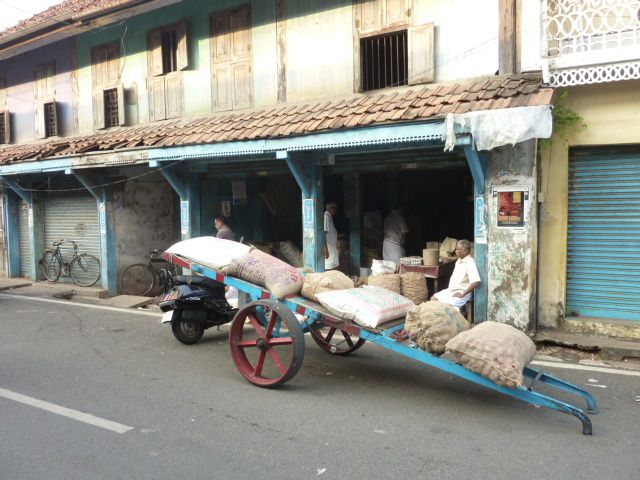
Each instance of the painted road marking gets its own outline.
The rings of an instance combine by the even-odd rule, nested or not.
[[[636,371],[594,366],[571,364],[556,362],[536,360],[530,363],[534,365],[550,367],[573,370],[593,371],[598,372],[640,377],[640,371]]]
[[[132,427],[104,419],[85,413],[74,410],[51,403],[37,399],[8,390],[0,388],[0,396],[8,399],[34,407],[69,418],[121,434],[123,434],[134,429],[134,427]]]
[[[76,306],[99,310],[112,311],[122,313],[130,313],[155,317],[159,317],[162,313],[149,312],[136,309],[115,307],[99,305],[95,305],[75,302],[45,298],[33,297],[29,297],[22,295],[0,293],[1,296],[16,299],[35,301],[58,304]]]

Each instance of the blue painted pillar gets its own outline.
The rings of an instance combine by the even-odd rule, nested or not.
[[[106,187],[95,187],[94,184],[106,184],[107,180],[101,177],[97,177],[95,183],[87,176],[68,170],[68,173],[73,173],[80,183],[93,195],[97,202],[100,234],[100,259],[101,271],[100,282],[103,288],[107,289],[109,296],[116,296],[118,291],[117,264],[117,258],[114,205],[112,199],[112,192]]]
[[[487,320],[488,290],[488,267],[487,263],[488,253],[488,223],[486,203],[487,201],[485,184],[488,165],[488,152],[477,152],[473,146],[465,146],[464,148],[470,170],[474,179],[474,246],[475,248],[474,257],[481,279],[481,285],[474,291],[474,323],[479,323]]]
[[[99,223],[100,229],[101,261],[101,281],[103,288],[107,289],[110,296],[116,296],[118,289],[117,266],[117,255],[115,225],[115,218],[114,205],[112,199],[112,192],[106,188],[102,188],[98,200]]]
[[[9,278],[16,277],[20,277],[21,273],[20,259],[19,226],[19,213],[21,198],[10,189],[5,189],[4,198],[4,205],[7,259],[7,275]]]
[[[28,216],[29,226],[29,239],[30,249],[32,254],[31,259],[31,263],[29,267],[31,274],[31,280],[36,281],[44,279],[39,263],[45,248],[44,241],[44,202],[41,196],[32,193]]]
[[[316,156],[297,154],[284,151],[277,151],[275,157],[281,160],[285,160],[301,190],[302,194],[303,243],[304,261],[304,266],[316,272],[324,272],[324,180],[321,166],[316,165]]]

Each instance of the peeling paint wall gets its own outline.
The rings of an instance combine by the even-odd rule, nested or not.
[[[535,329],[536,250],[537,252],[537,213],[536,144],[534,140],[518,144],[514,147],[506,146],[491,151],[489,162],[487,188],[488,236],[488,304],[487,319],[510,324],[524,331]],[[497,198],[494,191],[507,188],[528,191],[528,207],[525,211],[524,227],[497,227]]]
[[[180,239],[179,220],[179,202],[176,194],[160,174],[154,174],[127,181],[124,185],[124,189],[114,193],[115,231],[117,242],[118,274],[129,265],[133,263],[144,262],[150,251],[157,248],[165,249]]]

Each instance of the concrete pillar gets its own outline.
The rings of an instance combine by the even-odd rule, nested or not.
[[[15,277],[19,277],[21,273],[20,268],[19,221],[19,213],[21,198],[11,190],[6,188],[4,192],[5,221],[7,264],[7,276],[10,278]]]
[[[40,258],[41,258],[46,247],[44,244],[44,202],[41,195],[32,193],[29,208],[29,243],[32,254],[30,267],[31,277],[32,281],[37,281],[43,279],[43,275],[39,263]]]
[[[101,262],[101,282],[104,288],[107,289],[110,296],[117,295],[118,286],[117,267],[117,255],[115,225],[115,218],[114,205],[112,199],[112,192],[106,188],[103,188],[99,196],[98,205],[100,230]]]

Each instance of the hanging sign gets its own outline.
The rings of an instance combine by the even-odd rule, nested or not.
[[[309,238],[313,238],[315,233],[314,218],[314,199],[303,199],[303,236]]]
[[[181,235],[188,235],[189,231],[189,220],[190,214],[189,209],[190,205],[188,200],[186,201],[181,201],[180,204],[181,229]]]
[[[232,196],[234,205],[241,205],[247,203],[247,193],[246,184],[245,180],[241,178],[241,179],[231,179],[232,189]]]
[[[103,236],[107,234],[106,208],[106,207],[104,202],[100,202],[99,205],[99,218],[100,232]]]
[[[484,197],[480,196],[475,198],[475,223],[474,242],[478,244],[486,244],[487,242],[486,206]]]

